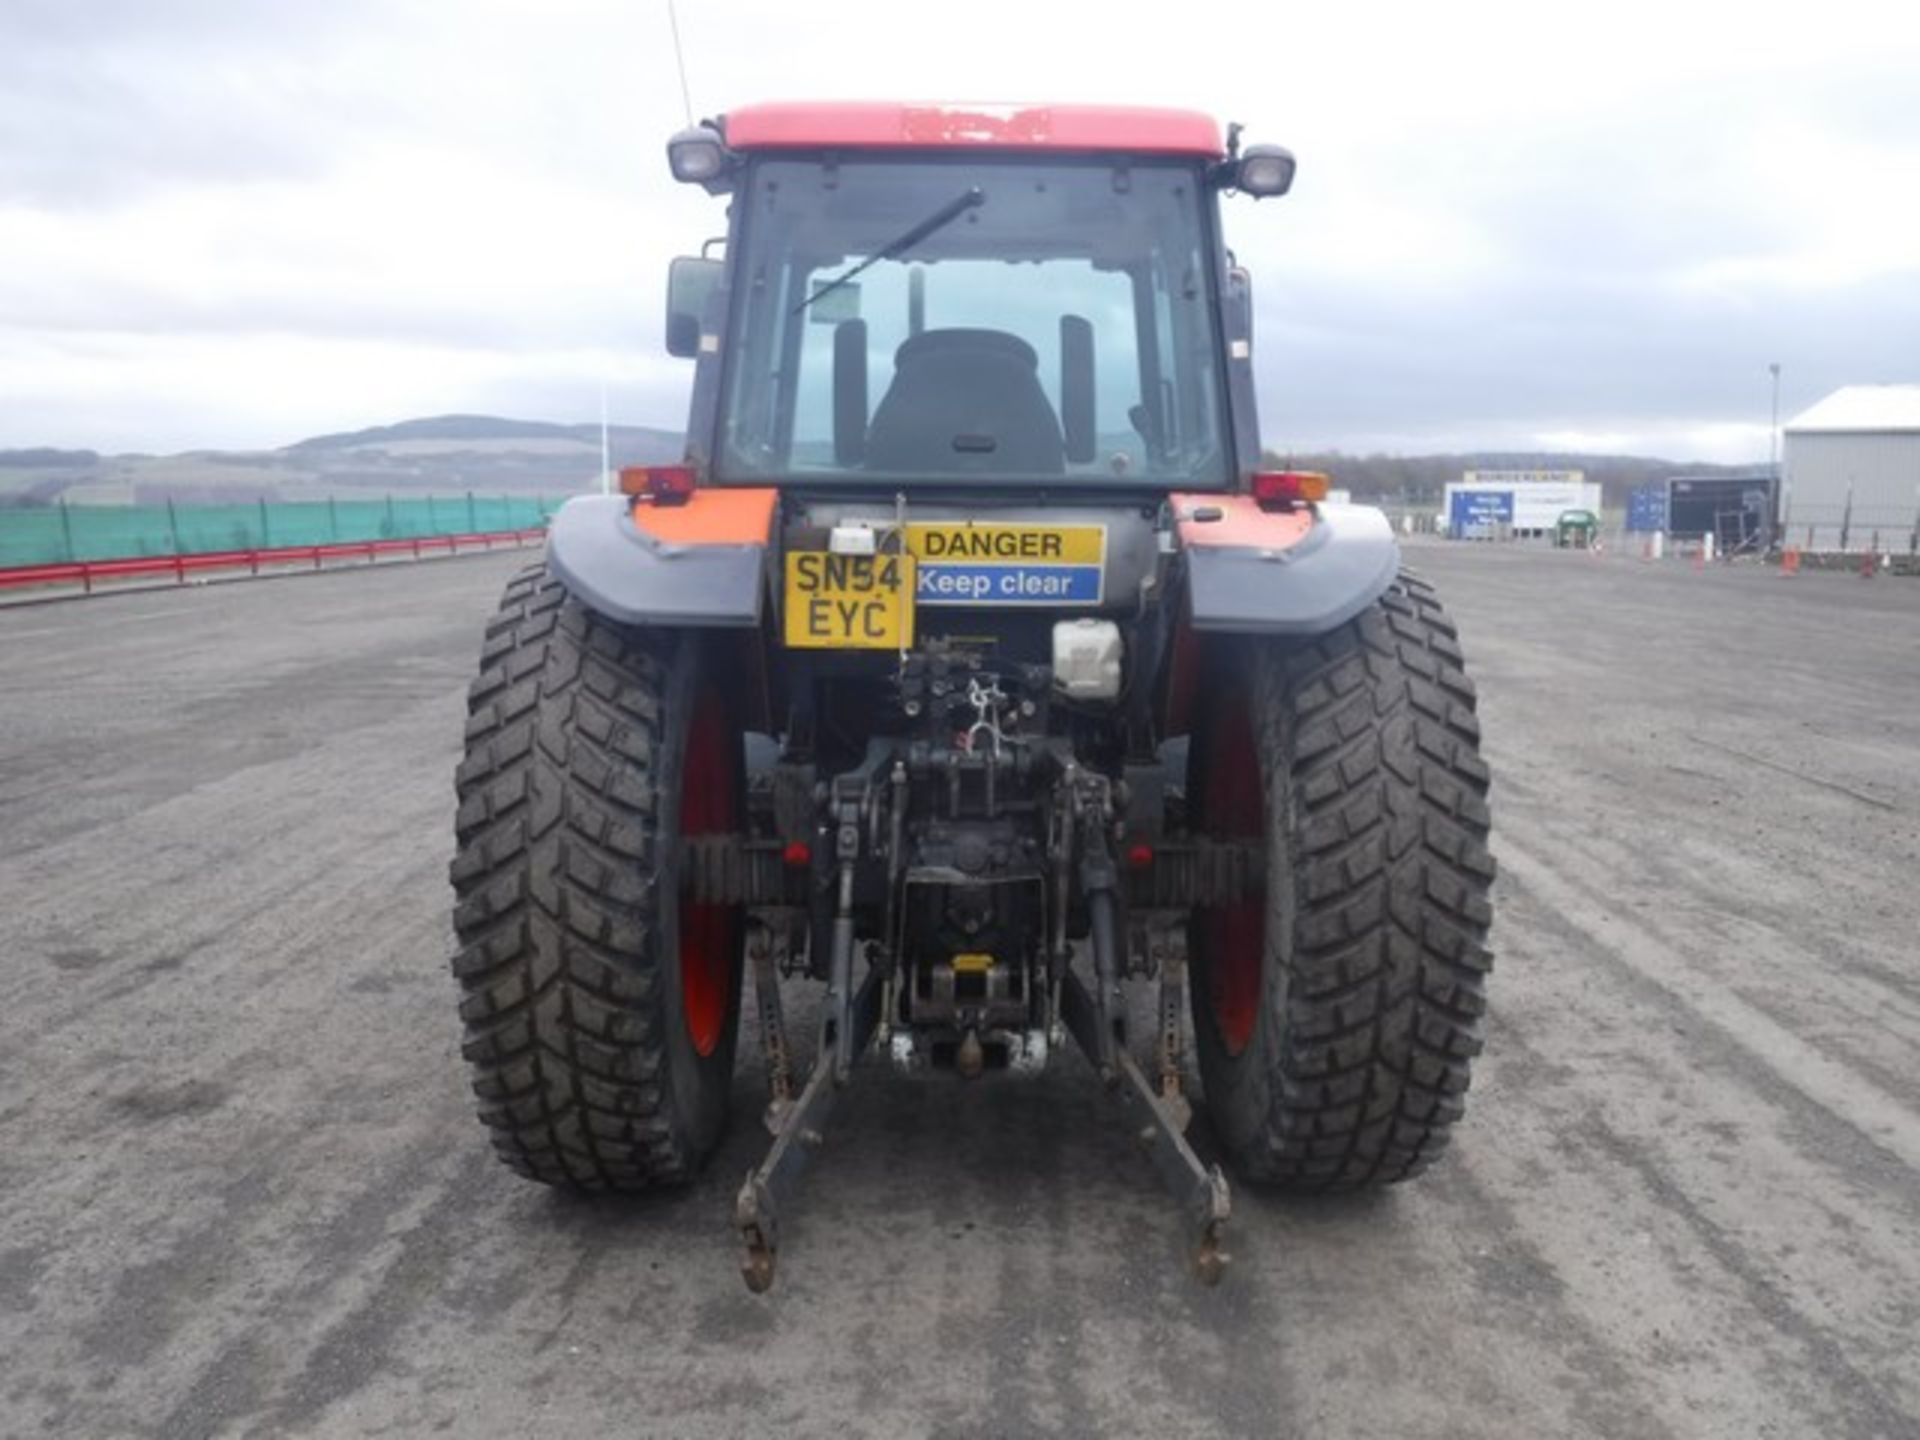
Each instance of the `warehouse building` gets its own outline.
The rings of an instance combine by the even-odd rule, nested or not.
[[[1785,479],[1782,512],[1784,542],[1814,550],[1855,550],[1908,551],[1920,544],[1920,384],[1855,385],[1837,390],[1788,423],[1784,432]]]

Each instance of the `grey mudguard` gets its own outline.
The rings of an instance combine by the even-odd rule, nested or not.
[[[1400,553],[1387,517],[1370,506],[1316,506],[1315,524],[1307,537],[1289,548],[1272,550],[1249,546],[1192,545],[1186,548],[1191,624],[1195,630],[1300,635],[1324,634],[1358,614],[1382,595],[1399,572]]]
[[[766,546],[755,544],[673,544],[649,535],[634,525],[625,496],[579,496],[565,503],[552,522],[548,543],[548,565],[572,595],[596,612],[622,622],[695,626],[756,626],[763,606]]]

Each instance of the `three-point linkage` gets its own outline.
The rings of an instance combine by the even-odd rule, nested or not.
[[[1227,1183],[1219,1167],[1203,1164],[1184,1136],[1191,1111],[1181,1090],[1180,1014],[1185,1004],[1185,960],[1176,944],[1161,957],[1156,1076],[1150,1080],[1130,1050],[1121,995],[1122,955],[1119,882],[1108,836],[1112,817],[1101,780],[1068,766],[1057,792],[1062,821],[1056,832],[1075,856],[1071,873],[1086,914],[1093,987],[1071,968],[1071,954],[1063,944],[1056,961],[1051,1024],[1073,1034],[1182,1210],[1192,1262],[1203,1283],[1217,1283],[1228,1264],[1222,1236],[1231,1209]],[[882,785],[894,804],[902,799],[897,769],[870,762],[836,782],[832,810],[834,902],[821,1045],[804,1088],[792,1099],[786,1063],[788,1049],[776,994],[759,1005],[773,1097],[766,1116],[774,1143],[738,1193],[734,1219],[743,1247],[740,1267],[750,1289],[762,1293],[773,1281],[781,1239],[780,1222],[811,1151],[821,1144],[827,1116],[879,1026],[897,959],[879,946],[868,947],[874,962],[854,986],[856,869],[865,845],[898,828],[874,824],[873,798]],[[773,964],[756,949],[756,986],[777,986]]]

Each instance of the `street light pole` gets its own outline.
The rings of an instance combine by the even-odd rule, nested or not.
[[[1783,536],[1790,521],[1790,509],[1787,496],[1783,492],[1780,465],[1779,390],[1781,367],[1780,362],[1771,362],[1768,366],[1771,378],[1771,402],[1769,440],[1770,444],[1770,472],[1772,480],[1774,511]]]
[[[1779,478],[1779,389],[1781,366],[1779,362],[1771,362],[1769,368],[1771,379],[1770,464],[1770,469],[1777,484]]]
[[[612,495],[612,467],[611,450],[607,444],[607,376],[601,376],[601,494]],[[1781,368],[1776,365],[1776,371]]]

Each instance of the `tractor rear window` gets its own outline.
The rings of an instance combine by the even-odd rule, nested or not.
[[[1057,480],[1208,487],[1228,482],[1221,355],[1198,168],[1181,162],[1094,163],[850,159],[840,162],[759,160],[741,192],[717,473],[724,479],[872,480],[876,483]]]

